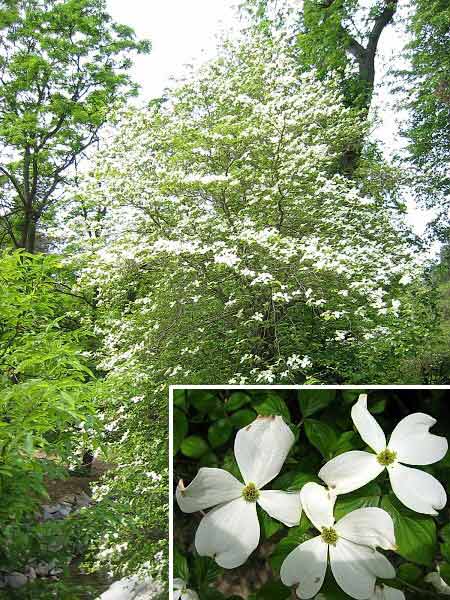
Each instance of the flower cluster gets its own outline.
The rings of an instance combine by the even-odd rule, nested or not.
[[[403,600],[404,593],[377,580],[395,579],[396,570],[379,549],[396,551],[394,524],[389,512],[377,507],[357,508],[336,521],[333,510],[338,496],[358,489],[376,477],[386,468],[395,494],[408,508],[420,513],[436,515],[447,503],[446,492],[440,483],[428,473],[401,464],[427,465],[441,460],[448,450],[447,439],[428,432],[436,421],[430,416],[420,413],[411,414],[398,423],[388,444],[381,428],[367,409],[367,395],[361,395],[351,411],[353,422],[362,439],[374,450],[375,454],[357,451],[346,452],[328,461],[318,474],[328,487],[312,482],[306,483],[299,492],[266,489],[267,485],[278,475],[295,441],[294,435],[281,416],[261,416],[237,433],[234,445],[234,453],[243,481],[239,481],[230,472],[217,468],[201,468],[188,487],[180,479],[176,492],[176,499],[181,510],[187,513],[211,509],[202,519],[195,535],[195,546],[199,555],[212,557],[220,566],[230,569],[242,565],[259,544],[260,528],[256,508],[257,504],[272,517],[289,527],[298,526],[303,512],[319,533],[299,545],[286,556],[280,570],[281,582],[293,588],[300,599],[317,598],[325,578],[328,562],[337,583],[346,594],[358,600]]]

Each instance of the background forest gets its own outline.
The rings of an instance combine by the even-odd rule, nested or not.
[[[4,0],[0,5],[0,455],[0,598],[95,598],[112,580],[134,575],[164,580],[167,566],[167,401],[169,383],[393,383],[449,384],[448,190],[450,85],[449,8],[445,0],[392,1],[306,0],[302,3],[247,0],[241,4],[233,34],[219,43],[218,58],[191,72],[162,95],[141,107],[129,70],[135,55],[152,51],[149,42],[137,40],[132,29],[109,18],[104,0]],[[393,93],[408,116],[404,149],[396,159],[387,159],[371,135],[375,117],[374,82],[383,35],[402,19],[405,32],[404,64],[392,65]],[[411,195],[435,214],[426,238],[420,238],[406,225],[406,203]],[[441,255],[431,259],[427,246],[438,239]]]

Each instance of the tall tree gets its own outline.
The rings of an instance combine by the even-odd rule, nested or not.
[[[0,215],[2,226],[2,241],[9,240],[14,247],[34,252],[36,247],[36,230],[44,215],[49,213],[56,203],[61,186],[67,181],[78,159],[98,138],[99,130],[105,122],[112,105],[137,92],[127,72],[131,64],[130,56],[132,52],[144,53],[149,51],[149,42],[135,40],[134,31],[129,27],[115,23],[105,11],[105,0],[20,0],[16,2],[5,3],[0,13]]]
[[[346,88],[346,98],[349,103],[368,109],[372,99],[375,77],[375,63],[380,37],[384,30],[392,21],[398,7],[398,0],[378,0],[372,3],[370,10],[362,11],[358,0],[305,0],[299,40],[305,62],[318,69],[323,76],[332,70],[341,72]],[[357,70],[348,72],[348,67],[354,61]]]
[[[296,33],[297,45],[299,49],[299,68],[304,71],[314,68],[321,79],[328,77],[332,73],[337,73],[340,77],[345,103],[349,106],[360,108],[368,114],[373,95],[375,78],[375,63],[381,35],[385,29],[392,21],[398,7],[398,0],[373,0],[369,6],[359,0],[304,0],[302,10],[298,10]],[[283,18],[275,17],[274,4],[271,0],[248,0],[244,5],[254,13],[258,21],[266,27],[268,19],[279,26],[283,26]],[[358,165],[364,141],[360,138],[354,146],[345,150],[342,156],[341,172],[351,177]]]
[[[409,139],[409,149],[412,162],[417,169],[414,175],[414,187],[426,205],[436,210],[435,231],[443,241],[448,242],[450,226],[448,211],[450,204],[450,7],[448,0],[417,0],[410,24],[412,39],[410,46],[411,69],[406,75],[410,114],[410,122],[406,133]]]

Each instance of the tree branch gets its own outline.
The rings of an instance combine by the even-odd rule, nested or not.
[[[22,202],[25,207],[26,203],[24,195],[17,178],[4,167],[0,166],[0,172],[2,172],[9,180],[13,185]]]
[[[384,29],[391,21],[398,7],[398,0],[388,0],[385,7],[378,17],[376,17],[374,25],[369,35],[369,39],[367,47],[367,51],[371,54],[375,54],[380,36]]]

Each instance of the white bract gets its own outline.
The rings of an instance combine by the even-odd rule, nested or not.
[[[329,461],[319,472],[319,476],[335,494],[343,494],[356,490],[374,479],[386,468],[388,472],[393,491],[399,500],[407,507],[419,513],[434,515],[447,504],[447,496],[445,490],[438,480],[426,472],[406,467],[403,463],[410,465],[430,465],[442,459],[448,450],[448,444],[446,438],[429,433],[429,429],[436,423],[435,419],[428,415],[421,413],[410,414],[399,422],[392,434],[388,445],[385,434],[375,419],[367,409],[367,395],[361,395],[358,401],[353,407],[351,413],[354,424],[361,437],[375,453],[360,451],[352,451],[341,454]]]
[[[439,594],[446,595],[450,595],[450,587],[443,579],[440,574],[439,565],[437,571],[430,573],[425,577],[424,581],[425,581],[433,585],[436,590]]]
[[[375,586],[375,593],[371,596],[369,600],[405,600],[405,594],[400,590],[383,584]]]
[[[277,476],[294,442],[294,435],[280,416],[258,417],[258,418],[237,433],[234,448],[235,457],[245,484],[243,484],[227,471],[216,468],[201,468],[195,478],[186,488],[181,480],[176,489],[176,497],[181,510],[190,513],[214,507],[202,520],[196,532],[195,545],[200,556],[210,556],[223,568],[233,568],[243,564],[259,542],[260,530],[256,507],[257,503],[272,517],[290,527],[298,524],[301,516],[300,494],[274,490],[261,489]]]
[[[405,596],[403,592],[399,590],[383,584],[379,585],[376,585],[374,592],[372,596],[370,596],[369,600],[405,600]],[[326,594],[321,593],[315,596],[315,600],[327,600]]]
[[[193,590],[187,589],[187,584],[183,579],[179,578],[174,578],[173,583],[173,600],[199,600],[198,594]]]
[[[374,507],[358,509],[346,515],[336,523],[333,515],[336,496],[324,487],[315,483],[307,483],[300,492],[302,507],[315,528],[319,530],[321,534],[301,544],[288,555],[281,566],[280,574],[282,582],[288,586],[295,586],[297,597],[304,599],[313,598],[319,591],[324,581],[329,555],[331,568],[336,581],[345,593],[355,599],[366,600],[375,593],[376,577],[386,579],[395,577],[395,570],[385,556],[378,552],[375,548],[395,549],[395,538],[393,521],[387,511]]]

